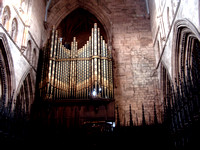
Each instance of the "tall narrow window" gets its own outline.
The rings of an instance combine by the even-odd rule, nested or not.
[[[10,14],[10,9],[7,5],[4,9],[3,14],[2,21],[2,25],[6,28],[4,29],[9,30],[9,26]]]
[[[31,41],[29,40],[27,44],[26,57],[30,62],[31,60],[31,56],[32,50]]]
[[[30,76],[30,75],[29,73],[25,79],[22,84],[16,100],[15,111],[15,112],[17,116],[21,116],[25,114],[29,114],[30,112],[30,103],[32,99],[32,86]]]
[[[4,34],[1,38],[0,36],[0,85],[1,83],[0,88],[0,108],[2,103],[3,104],[6,106],[8,106],[8,102],[11,102],[12,100],[11,94],[12,94],[14,85],[13,87],[12,85],[13,78],[11,71],[13,71],[14,73],[12,66],[11,67],[10,62],[12,65],[12,59],[10,59],[10,49],[8,49],[7,44],[8,44],[6,38],[5,40]],[[10,109],[10,107],[7,108]],[[7,46],[4,46],[5,45]]]
[[[12,22],[11,31],[11,37],[15,42],[17,37],[18,25],[17,20],[15,17]]]

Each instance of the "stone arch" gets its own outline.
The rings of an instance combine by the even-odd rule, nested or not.
[[[33,77],[32,70],[33,69],[29,69],[23,76],[21,79],[17,89],[15,93],[16,93],[15,96],[16,97],[14,103],[12,105],[12,109],[17,115],[22,116],[26,114],[30,114],[31,106],[34,100],[34,82],[35,82]]]
[[[10,6],[9,8],[9,6],[5,6],[4,11],[3,9],[2,20],[2,24],[7,31],[9,31],[9,24],[11,16]]]
[[[15,17],[12,21],[11,30],[11,38],[15,41],[16,41],[18,32],[18,22],[16,18]]]
[[[181,20],[179,20],[175,23],[174,28],[174,34],[173,41],[174,41],[172,49],[172,75],[175,79],[176,78],[178,77],[178,73],[182,72],[182,69],[186,70],[186,64],[189,63],[191,64],[192,50],[192,43],[200,41],[200,34],[198,30],[189,20],[185,19]]]
[[[47,20],[51,28],[51,26],[55,25],[55,27],[57,27],[63,19],[73,11],[78,8],[82,8],[86,10],[95,16],[100,21],[104,28],[106,32],[108,39],[108,44],[111,45],[112,41],[112,25],[110,19],[107,17],[106,12],[104,12],[100,5],[95,5],[91,3],[86,2],[82,2],[78,3],[76,1],[72,3],[71,2],[69,6],[68,4],[67,10],[66,8],[67,4],[62,4],[63,7],[59,6],[62,8],[58,9],[55,13],[53,13],[54,11],[49,15]],[[68,3],[67,1],[64,3]]]
[[[89,36],[91,36],[91,30],[94,26],[94,23],[97,23],[97,25],[100,30],[100,35],[102,36],[106,43],[107,43],[107,35],[105,30],[103,26],[99,20],[92,14],[88,11],[84,9],[80,8],[77,8],[63,19],[57,28],[60,37],[61,35],[63,41],[65,42],[65,45],[70,45],[73,40],[73,37],[76,37],[78,44],[78,49],[82,47],[83,47],[87,40],[89,40]]]
[[[1,55],[0,56],[0,60],[1,78],[1,82],[2,86],[1,87],[2,93],[2,97],[1,101],[5,107],[9,106],[9,108],[11,103],[12,103],[14,91],[15,91],[15,77],[13,61],[8,44],[7,39],[5,35],[6,34],[0,33],[0,51]]]
[[[25,55],[27,59],[27,60],[31,62],[32,48],[32,43],[30,39],[27,43],[27,46]]]

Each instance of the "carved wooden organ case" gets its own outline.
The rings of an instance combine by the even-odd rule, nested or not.
[[[111,51],[103,38],[100,34],[100,30],[97,26],[96,22],[91,30],[91,35],[86,43],[82,48],[78,49],[78,44],[75,37],[73,38],[73,42],[71,42],[71,49],[67,49],[62,43],[62,39],[58,37],[58,32],[54,26],[51,34],[51,38],[43,50],[43,54],[42,69],[40,87],[40,95],[43,99],[54,100],[80,99],[113,99],[113,81],[112,58]]]

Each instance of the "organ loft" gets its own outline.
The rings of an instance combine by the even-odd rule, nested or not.
[[[89,149],[106,149],[127,148],[179,150],[199,149],[200,119],[200,18],[200,2],[196,0],[64,0],[0,0],[0,147],[6,148],[27,147],[25,148],[43,146],[47,148],[59,148],[76,149],[80,148]]]

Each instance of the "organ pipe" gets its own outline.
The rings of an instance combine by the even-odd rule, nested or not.
[[[40,87],[40,96],[46,99],[56,100],[71,99],[88,99],[92,98],[113,99],[113,84],[112,61],[112,56],[111,51],[103,38],[100,34],[100,30],[97,26],[96,22],[91,30],[91,35],[86,43],[82,48],[78,49],[78,44],[75,37],[71,43],[71,49],[67,49],[62,43],[62,39],[58,37],[58,32],[54,26],[51,34],[51,38],[43,50],[43,57],[41,78]]]

